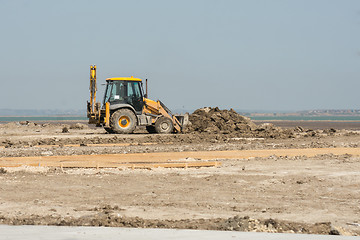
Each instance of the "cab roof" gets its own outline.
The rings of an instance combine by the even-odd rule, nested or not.
[[[133,76],[129,77],[121,77],[107,78],[106,81],[142,81],[142,80],[138,78],[134,78]]]

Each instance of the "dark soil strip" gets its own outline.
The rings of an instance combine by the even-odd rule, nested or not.
[[[285,221],[280,221],[272,219],[259,220],[251,219],[248,216],[242,217],[237,216],[226,219],[219,218],[213,219],[193,219],[171,220],[164,220],[144,219],[137,217],[125,217],[116,215],[109,209],[98,209],[101,211],[96,214],[78,218],[54,216],[41,216],[35,215],[11,218],[0,216],[0,224],[19,225],[45,225],[68,226],[94,226],[117,227],[146,228],[159,228],[182,229],[220,230],[225,231],[241,231],[276,232],[280,233],[285,232],[311,234],[340,235],[340,232],[336,229],[332,227],[330,222],[308,224]]]

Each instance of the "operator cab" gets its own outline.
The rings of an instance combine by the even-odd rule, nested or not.
[[[110,105],[121,104],[129,104],[135,109],[136,113],[141,113],[143,109],[144,104],[142,86],[142,80],[137,78],[129,77],[131,78],[126,77],[122,78],[110,78],[106,79],[107,84],[106,87],[104,100],[103,104],[105,105],[106,101],[110,103]]]

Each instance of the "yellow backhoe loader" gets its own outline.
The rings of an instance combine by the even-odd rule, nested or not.
[[[148,133],[178,133],[182,131],[184,127],[188,122],[188,114],[182,115],[178,115],[172,114],[170,110],[160,101],[155,101],[148,99],[147,86],[147,79],[146,82],[146,94],[143,94],[143,84],[142,79],[131,77],[110,78],[106,79],[106,88],[102,107],[100,102],[96,102],[96,94],[97,90],[96,81],[96,65],[90,65],[90,101],[87,102],[87,116],[89,120],[89,124],[95,124],[99,127],[104,127],[107,132],[123,134],[132,133],[137,126],[146,126]]]

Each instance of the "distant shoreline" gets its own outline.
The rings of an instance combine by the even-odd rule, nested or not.
[[[65,118],[69,117],[72,118],[76,117],[81,118],[86,118],[86,116],[80,115],[2,115],[4,116],[0,116],[0,118],[54,118],[58,117]]]
[[[66,120],[74,121],[87,120],[87,117],[83,116],[78,116],[74,115],[70,116],[62,115],[64,116],[58,115],[60,116],[0,116],[0,122],[9,122],[28,121],[68,121]]]
[[[360,124],[360,120],[284,120],[280,119],[276,120],[272,119],[256,119],[250,118],[252,121],[257,122],[359,122]]]
[[[304,128],[307,129],[314,129],[312,130],[321,129],[339,129],[356,130],[356,131],[360,130],[360,121],[348,121],[320,120],[297,120],[299,121],[293,120],[254,120],[252,121],[258,125],[265,123],[270,123],[278,127],[287,128],[294,128],[299,126]]]
[[[285,116],[274,117],[244,116],[249,118],[253,121],[269,121],[273,122],[284,121],[292,121],[297,122],[308,121],[337,122],[360,122],[360,116],[316,116],[312,117],[308,116],[305,117]],[[64,121],[68,120],[73,121],[86,121],[88,120],[86,116],[68,115],[61,115],[57,116],[0,116],[0,122],[6,122],[29,121]]]

